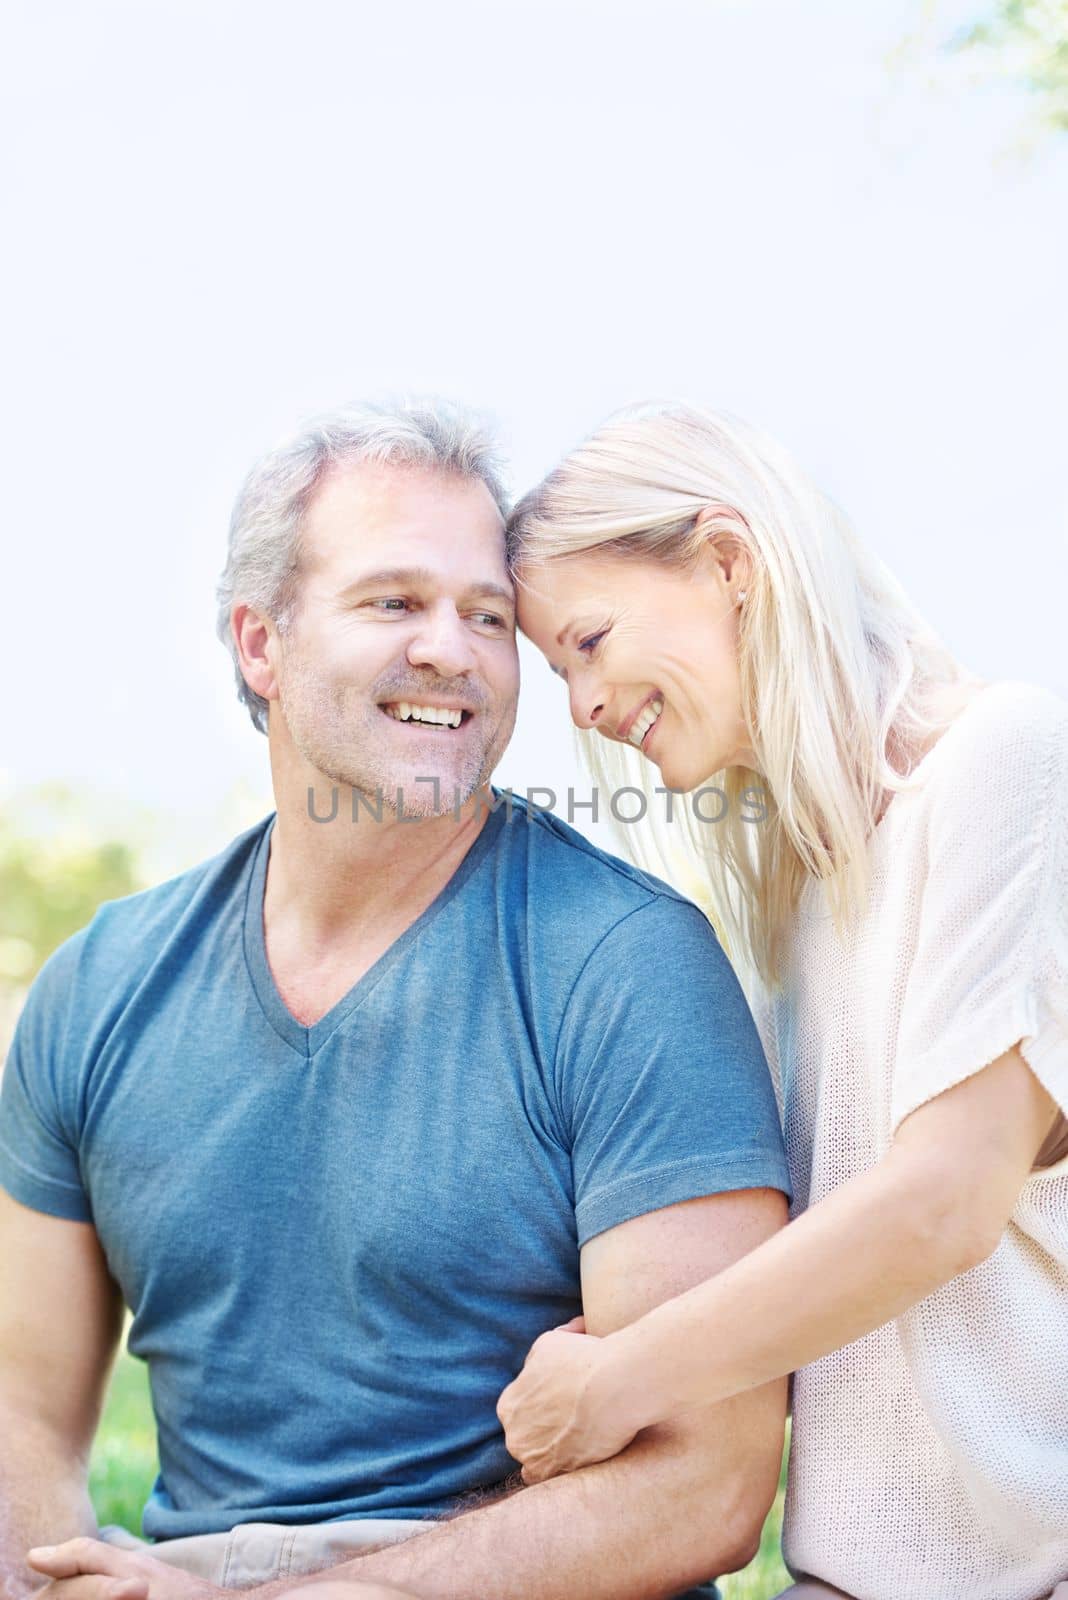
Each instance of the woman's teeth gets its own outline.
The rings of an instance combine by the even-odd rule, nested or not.
[[[627,739],[633,745],[640,748],[647,734],[662,712],[664,707],[664,701],[662,697],[657,696],[640,712],[628,732]]]

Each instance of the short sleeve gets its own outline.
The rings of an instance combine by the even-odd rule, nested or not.
[[[892,1103],[894,1129],[915,1108],[981,1070],[1018,1044],[1025,1060],[1063,1111],[1068,1105],[1068,706],[1050,693],[1021,686],[1015,695],[1005,694],[938,768],[926,833],[926,872],[918,918],[918,938],[902,1005]]]
[[[66,1053],[72,983],[83,935],[77,935],[53,954],[35,979],[20,1016],[0,1081],[0,1184],[12,1197],[29,1208],[68,1220],[91,1221],[90,1206],[81,1181],[73,1122],[70,1063]]]
[[[790,1192],[774,1093],[757,1032],[738,982],[708,922],[694,905],[663,895],[629,913],[606,934],[589,957],[568,999],[556,1055],[557,1090],[570,1141],[578,1244],[630,1218],[701,1195],[768,1186]]]

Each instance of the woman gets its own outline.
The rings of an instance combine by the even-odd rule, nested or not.
[[[500,1404],[509,1447],[530,1482],[618,1453],[641,1428],[796,1371],[784,1548],[801,1596],[840,1592],[870,1600],[1035,1600],[1068,1578],[1068,770],[1068,705],[1041,688],[972,678],[921,621],[895,582],[782,451],[740,423],[675,405],[629,412],[605,425],[517,507],[509,531],[521,626],[567,683],[571,713],[602,784],[641,784],[662,834],[658,860],[679,871],[678,839],[699,861],[706,904],[747,986],[781,1093],[798,1220],[730,1269],[602,1341],[565,1329],[542,1336]],[[665,823],[667,790],[691,791],[715,785],[722,804],[676,802],[674,824]],[[758,784],[765,793],[759,823],[741,801]]]

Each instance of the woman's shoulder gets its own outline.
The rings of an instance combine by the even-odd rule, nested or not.
[[[921,763],[919,770],[927,766],[932,793],[976,784],[1019,786],[1020,782],[1051,770],[1068,757],[1068,700],[1042,686],[1015,680],[995,680],[977,687]]]

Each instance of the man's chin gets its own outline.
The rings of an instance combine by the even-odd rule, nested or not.
[[[479,789],[489,782],[489,773],[432,770],[426,762],[405,770],[395,770],[370,783],[366,777],[339,777],[330,781],[352,789],[353,811],[396,820],[412,821],[457,814]]]

